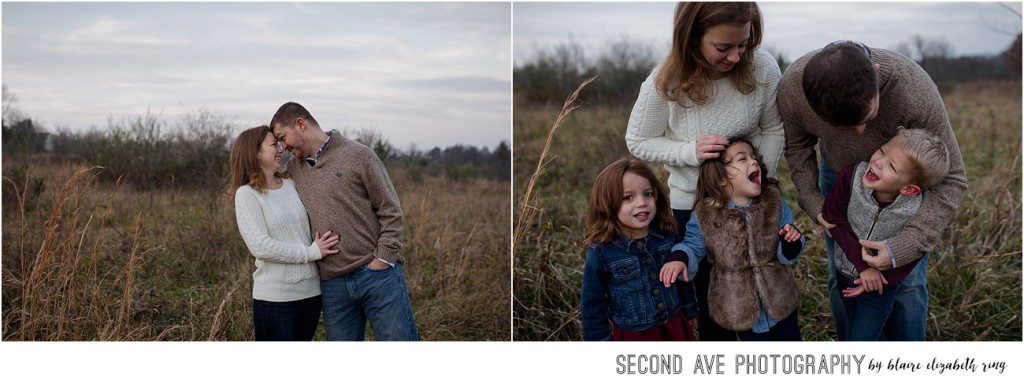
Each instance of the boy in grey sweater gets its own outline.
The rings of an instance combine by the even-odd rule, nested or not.
[[[868,254],[861,242],[884,240],[900,232],[921,207],[924,189],[932,186],[942,180],[949,168],[948,152],[941,141],[924,131],[915,129],[903,129],[873,154],[870,161],[852,164],[841,170],[825,201],[822,213],[823,219],[835,226],[829,231],[838,246],[833,261],[838,286],[843,290],[843,303],[850,322],[843,339],[858,341],[884,340],[883,331],[890,314],[894,311],[896,293],[902,286],[902,280],[916,268],[927,268],[918,265],[927,255],[908,264],[883,272],[867,264],[863,259]],[[915,317],[912,322],[924,322],[927,311],[927,300],[911,308],[898,308],[900,315],[891,326],[906,327],[901,321]]]

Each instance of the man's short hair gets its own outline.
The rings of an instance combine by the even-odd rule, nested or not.
[[[274,115],[270,125],[271,129],[275,128],[279,124],[283,126],[292,126],[295,119],[301,118],[309,122],[318,127],[320,126],[317,122],[305,108],[299,104],[294,102],[287,102],[280,107]]]
[[[915,173],[913,179],[915,184],[922,188],[928,188],[941,182],[949,174],[949,151],[945,144],[938,137],[920,129],[900,129],[893,139],[902,149],[909,160],[909,164]]]
[[[812,110],[824,121],[834,126],[855,126],[861,124],[868,114],[872,100],[879,90],[879,82],[878,77],[868,56],[866,46],[853,42],[831,43],[808,60],[803,72],[802,83],[804,94]]]

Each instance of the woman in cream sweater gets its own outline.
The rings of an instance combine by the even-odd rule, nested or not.
[[[328,232],[311,239],[307,213],[296,191],[293,181],[278,171],[283,147],[278,143],[269,127],[264,125],[243,131],[235,140],[230,153],[231,185],[228,193],[233,199],[239,231],[249,250],[255,258],[256,270],[253,275],[253,320],[256,341],[311,341],[319,321],[321,309],[320,279],[315,261],[326,255],[339,252],[330,248],[338,243],[338,237]]]
[[[679,239],[683,238],[694,204],[701,197],[694,195],[700,165],[704,160],[721,156],[730,137],[746,137],[762,155],[768,169],[769,177],[773,175],[784,146],[784,133],[776,102],[776,93],[781,74],[779,67],[772,55],[758,48],[762,35],[761,15],[757,3],[738,3],[697,2],[677,4],[672,45],[669,54],[643,83],[629,120],[625,139],[630,152],[640,159],[663,164],[669,172],[670,201],[679,229]],[[710,266],[705,259],[700,265],[692,286],[678,283],[685,313],[692,319],[695,286],[699,311],[698,333],[701,340],[736,340],[735,334],[715,325],[708,317],[707,292]]]

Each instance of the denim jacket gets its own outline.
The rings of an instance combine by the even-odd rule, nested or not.
[[[644,240],[633,240],[623,236],[609,243],[588,246],[584,270],[581,297],[581,312],[584,340],[611,340],[611,330],[609,320],[616,328],[632,331],[646,330],[665,323],[681,307],[674,286],[665,288],[659,277],[660,271],[675,242],[675,236],[666,236],[652,228]]]

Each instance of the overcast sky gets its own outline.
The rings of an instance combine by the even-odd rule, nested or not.
[[[342,4],[247,4],[3,3],[2,83],[18,98],[15,106],[23,116],[34,118],[48,128],[66,126],[75,129],[106,125],[107,117],[139,116],[149,110],[162,113],[164,120],[173,122],[186,112],[202,108],[225,115],[241,129],[268,122],[279,105],[293,100],[307,107],[324,128],[372,127],[402,149],[414,142],[422,149],[459,143],[491,147],[510,138],[511,105],[511,9],[508,3]]]
[[[778,48],[791,61],[807,52],[839,39],[855,39],[875,47],[892,48],[916,34],[932,38],[943,38],[953,46],[955,55],[993,54],[1006,49],[1020,30],[1021,19],[994,3],[813,3],[759,2],[765,27],[763,45]],[[625,35],[649,44],[658,49],[658,56],[662,56],[670,43],[675,3],[515,3],[514,8],[514,56],[517,61],[533,57],[537,47],[549,47],[572,39],[593,51],[609,40]],[[1022,3],[1005,3],[1019,13]],[[985,24],[1014,33],[1010,35],[994,31]]]

